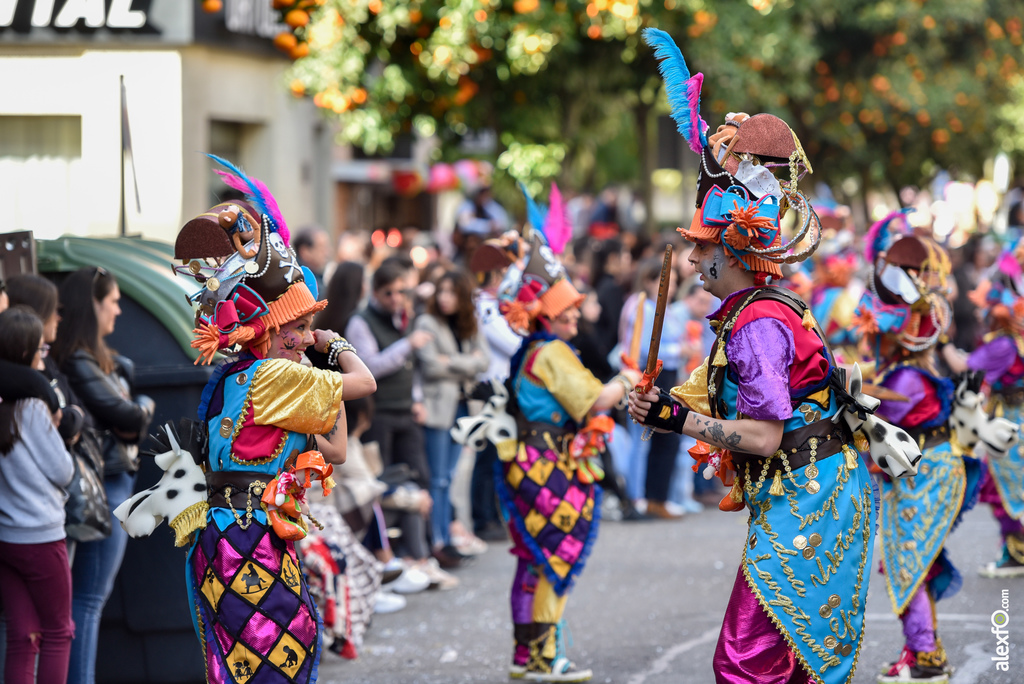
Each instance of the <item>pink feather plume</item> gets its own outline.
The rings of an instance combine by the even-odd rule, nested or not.
[[[700,96],[704,77],[702,73],[696,73],[686,81],[686,96],[690,104],[690,111],[695,113],[690,120],[691,135],[688,137],[689,145],[692,151],[698,154],[702,153],[704,135],[708,129],[708,124],[697,114],[700,109]]]
[[[552,183],[549,199],[549,208],[543,231],[550,247],[555,254],[561,255],[572,236],[572,229],[562,197],[557,185]]]
[[[262,207],[274,222],[278,230],[277,231],[286,245],[290,245],[290,232],[276,201],[265,184],[260,180],[252,176],[246,176],[252,185],[237,175],[218,169],[213,169],[229,187],[244,193],[250,200],[263,205]]]

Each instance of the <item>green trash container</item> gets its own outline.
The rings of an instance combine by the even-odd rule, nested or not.
[[[137,391],[153,398],[157,406],[150,432],[167,422],[176,423],[180,417],[194,417],[203,389],[212,372],[212,367],[192,364],[198,353],[190,347],[195,317],[186,297],[196,288],[193,280],[175,276],[172,269],[173,245],[136,238],[67,238],[37,241],[38,271],[59,284],[63,277],[84,266],[101,266],[114,274],[121,290],[121,313],[114,332],[107,340],[111,347],[135,362]],[[150,537],[130,540],[112,593],[103,613],[95,678],[102,684],[140,684],[145,682],[186,683],[205,681],[203,655],[194,631],[185,586],[185,549],[174,547],[172,533],[165,521]],[[153,485],[163,473],[151,459],[144,458],[136,483],[136,492]]]

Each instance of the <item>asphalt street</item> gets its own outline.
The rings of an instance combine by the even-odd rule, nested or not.
[[[577,663],[594,669],[594,682],[613,684],[713,683],[712,658],[722,619],[737,568],[747,523],[745,513],[725,513],[710,509],[680,521],[628,523],[604,521],[593,554],[569,600],[566,614],[574,642],[569,654]],[[505,682],[512,646],[507,592],[515,564],[505,544],[492,544],[473,566],[456,571],[463,585],[449,592],[428,591],[411,597],[404,611],[375,617],[357,661],[348,662],[326,652],[320,671],[321,683],[428,684],[467,682]],[[951,684],[1005,684],[1024,681],[1024,624],[1024,579],[982,579],[976,568],[996,556],[999,530],[986,505],[969,513],[948,544],[954,560],[964,573],[964,586],[958,595],[938,603],[940,634],[956,671]],[[882,576],[873,572],[868,602],[866,636],[854,684],[870,684],[885,662],[896,659],[903,642],[899,621],[891,612]],[[992,613],[1004,607],[1009,615],[1009,672],[998,672],[992,659],[996,654],[997,638],[992,632]]]

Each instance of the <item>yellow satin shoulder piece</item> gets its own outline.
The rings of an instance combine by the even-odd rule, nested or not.
[[[568,344],[560,340],[554,340],[543,345],[536,355],[530,368],[531,373],[542,382],[544,386],[576,422],[580,423],[593,406],[604,387],[602,383],[584,366]]]
[[[708,397],[708,383],[707,378],[708,358],[693,371],[686,382],[670,390],[670,395],[682,401],[692,410],[703,415],[710,416],[711,412]]]
[[[254,422],[258,425],[271,425],[295,432],[306,434],[326,434],[334,427],[342,401],[343,380],[341,374],[309,367],[284,359],[274,359],[261,364],[253,378],[250,390]]]

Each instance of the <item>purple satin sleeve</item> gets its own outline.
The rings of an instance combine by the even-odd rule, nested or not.
[[[738,391],[737,410],[746,416],[758,420],[786,420],[793,416],[790,394],[790,369],[795,354],[793,332],[782,322],[774,318],[759,318],[749,322],[734,332],[726,348],[727,357],[738,378]]]
[[[1009,370],[1017,358],[1017,350],[1014,341],[1008,337],[999,337],[979,347],[968,357],[967,364],[970,369],[976,371],[984,371],[986,383],[993,384],[999,381]]]
[[[896,371],[887,377],[881,384],[885,387],[907,397],[909,401],[882,400],[875,414],[880,418],[896,425],[900,425],[906,417],[927,394],[927,386],[924,377],[916,371],[908,368],[904,368]]]

